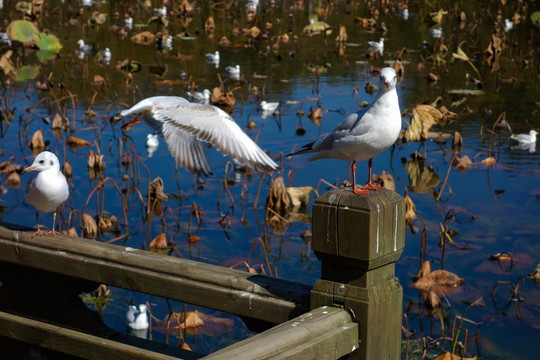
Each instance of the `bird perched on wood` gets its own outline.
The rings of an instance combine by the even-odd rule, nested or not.
[[[352,191],[356,194],[368,194],[368,190],[376,190],[382,188],[372,184],[371,179],[372,158],[389,148],[397,139],[401,130],[401,116],[396,88],[397,80],[396,70],[387,66],[380,71],[379,88],[372,103],[364,111],[352,114],[347,117],[331,132],[320,136],[316,141],[306,145],[300,150],[287,156],[309,153],[317,153],[308,159],[311,161],[326,158],[334,158],[352,161]],[[361,190],[356,187],[356,162],[368,160],[368,182]]]
[[[59,161],[55,154],[48,151],[43,151],[37,155],[32,164],[24,169],[23,173],[34,171],[26,186],[25,193],[25,200],[36,208],[37,231],[32,236],[49,235],[56,235],[55,229],[56,209],[69,198],[69,187],[65,177],[60,170],[60,166]],[[39,211],[47,213],[53,212],[53,226],[50,232],[41,232],[39,225]]]
[[[200,141],[206,141],[222,153],[243,164],[260,171],[278,170],[278,166],[235,122],[230,115],[216,106],[189,102],[185,98],[174,96],[158,96],[144,99],[129,109],[122,111],[120,115],[125,117],[134,114],[145,113],[151,113],[152,118],[144,117],[148,125],[156,132],[160,133],[166,142],[171,153],[178,163],[189,171],[198,176],[212,174],[208,159]],[[140,122],[139,117],[122,128],[126,128]]]

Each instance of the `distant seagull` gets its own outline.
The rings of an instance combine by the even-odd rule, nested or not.
[[[168,7],[164,6],[160,8],[154,8],[154,12],[155,14],[164,18],[168,17],[167,16],[167,8]]]
[[[55,229],[56,209],[69,198],[69,187],[65,177],[60,170],[60,166],[59,161],[55,154],[48,151],[43,151],[36,156],[33,164],[23,169],[23,174],[31,171],[35,171],[27,182],[25,192],[25,200],[36,208],[37,232],[32,236],[49,235],[56,235]],[[53,226],[50,232],[45,233],[40,231],[39,224],[39,211],[47,213],[53,211]]]
[[[227,66],[225,69],[227,74],[231,79],[238,80],[240,79],[240,65],[236,65],[235,67],[231,66]]]
[[[504,28],[505,32],[507,32],[513,29],[514,24],[511,20],[507,19],[505,19],[504,22]]]
[[[215,51],[215,53],[208,53],[206,54],[207,60],[207,62],[215,64],[217,68],[219,66],[220,56],[219,51]]]
[[[133,18],[129,16],[126,14],[124,18],[124,24],[126,28],[131,30],[133,27]]]
[[[433,38],[440,38],[442,35],[442,30],[440,27],[438,28],[429,29],[428,32],[429,36],[431,36]]]
[[[83,41],[85,40],[80,39],[77,43],[79,47],[79,58],[84,60],[85,54],[93,54],[95,53],[94,46],[90,44],[87,44]]]
[[[126,314],[126,323],[129,328],[135,330],[143,330],[149,328],[149,323],[148,319],[147,308],[145,304],[140,304],[138,308],[133,304],[128,305],[128,310]]]
[[[518,143],[531,144],[534,143],[535,145],[537,140],[536,135],[538,134],[535,130],[531,130],[530,129],[529,134],[512,134],[511,137],[514,140],[520,142]]]
[[[372,41],[368,41],[368,43],[370,46],[369,51],[377,51],[382,57],[384,50],[384,38],[380,38],[379,42]]]
[[[0,44],[5,44],[11,47],[12,43],[8,36],[6,32],[0,32]]]
[[[101,54],[103,59],[107,65],[109,64],[112,57],[112,54],[109,48],[105,48],[102,52]]]
[[[276,111],[280,104],[279,102],[267,102],[263,100],[262,102],[261,100],[260,106],[263,111],[272,112]]]
[[[211,96],[211,94],[210,90],[204,88],[203,92],[187,92],[188,95],[191,101],[199,103],[208,104],[209,104]]]
[[[326,158],[334,158],[352,161],[352,191],[356,194],[368,194],[368,190],[376,190],[382,188],[371,183],[372,158],[384,151],[394,144],[400,134],[402,121],[396,88],[397,76],[393,68],[387,67],[380,70],[379,88],[372,103],[363,111],[352,114],[347,117],[331,132],[320,136],[316,141],[306,145],[300,150],[287,156],[309,153],[316,153],[309,161]],[[369,174],[367,183],[361,190],[356,187],[356,161],[369,160],[368,164]]]
[[[93,0],[81,0],[81,4],[82,6],[91,7],[93,2]]]
[[[401,14],[401,16],[404,20],[408,20],[409,14],[408,8],[404,8]]]
[[[219,108],[212,105],[192,103],[182,97],[170,96],[157,96],[142,100],[131,108],[121,112],[121,116],[127,116],[140,113],[151,113],[152,119],[145,117],[147,124],[155,131],[160,133],[165,140],[171,153],[178,163],[189,171],[198,176],[212,174],[209,162],[201,142],[205,141],[230,158],[260,171],[278,170],[278,166],[234,121],[231,116]],[[133,125],[137,123],[137,119],[129,123]]]
[[[158,135],[156,134],[147,134],[147,136],[145,144],[147,152],[147,154],[149,158],[153,156],[153,154],[157,149],[159,145]]]

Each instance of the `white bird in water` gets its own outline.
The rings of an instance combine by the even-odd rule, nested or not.
[[[93,45],[89,44],[86,44],[83,39],[79,39],[77,43],[79,47],[80,52],[88,54],[92,54],[94,53],[94,49]]]
[[[428,32],[429,36],[431,36],[433,38],[441,38],[442,34],[442,28],[438,27],[438,28],[429,29]]]
[[[369,51],[377,51],[381,56],[383,55],[384,47],[384,38],[380,38],[379,42],[372,41],[368,41],[368,43],[370,46]]]
[[[316,141],[306,145],[300,150],[287,156],[309,153],[317,153],[308,159],[311,161],[326,158],[334,158],[352,161],[352,191],[356,194],[368,194],[368,190],[376,190],[382,188],[371,183],[372,158],[389,148],[397,139],[401,130],[401,116],[396,88],[397,80],[396,70],[387,66],[380,71],[379,88],[372,103],[364,111],[352,114],[347,117],[331,132],[320,136]],[[369,172],[367,184],[361,190],[356,188],[356,161],[369,160],[368,165]]]
[[[133,27],[133,18],[126,14],[125,15],[124,20],[124,24],[127,29],[131,30]]]
[[[511,20],[507,19],[505,19],[504,22],[504,28],[505,32],[507,32],[513,29],[514,25],[514,24]]]
[[[164,18],[168,17],[167,16],[167,8],[168,7],[164,6],[160,8],[154,8],[154,10],[155,14]]]
[[[216,69],[217,68],[219,67],[220,57],[219,51],[215,51],[215,53],[207,53],[206,55],[208,64],[209,63],[215,64]]]
[[[239,80],[240,76],[240,65],[236,65],[235,67],[231,66],[227,66],[225,69],[228,76],[233,79],[235,80]]]
[[[60,166],[59,161],[55,154],[48,151],[43,151],[37,155],[32,164],[24,169],[23,173],[35,171],[27,182],[25,192],[25,200],[36,208],[37,232],[32,236],[46,235],[56,235],[55,229],[56,209],[69,198],[69,187],[65,177],[60,170]],[[39,224],[39,211],[47,213],[53,211],[53,226],[50,232],[44,233],[40,231]]]
[[[149,158],[153,156],[153,154],[157,149],[159,145],[158,135],[156,134],[147,134],[145,145],[147,152],[147,154]]]
[[[528,134],[512,134],[511,137],[514,140],[520,142],[518,143],[530,144],[534,143],[535,144],[537,140],[536,136],[538,133],[534,130],[530,130]]]
[[[151,113],[152,119],[145,117],[145,121],[155,132],[159,132],[164,138],[171,153],[178,163],[189,171],[198,176],[212,174],[209,162],[201,142],[205,141],[230,158],[257,170],[262,171],[278,170],[278,166],[234,121],[231,116],[216,106],[204,104],[192,103],[182,97],[170,96],[157,96],[144,99],[129,109],[122,111],[120,115],[125,116],[141,113]],[[139,117],[123,127],[128,127],[140,121]]]
[[[208,104],[210,100],[211,96],[211,94],[210,90],[204,88],[203,92],[187,92],[187,93],[191,100],[195,102],[200,103]]]
[[[126,323],[129,328],[135,330],[144,330],[149,328],[149,323],[148,319],[147,308],[145,304],[140,304],[138,308],[133,304],[128,305],[128,310],[126,314]]]
[[[103,59],[107,65],[109,64],[112,57],[112,54],[109,48],[105,48],[102,52],[102,54],[101,54]]]
[[[263,111],[272,112],[272,113],[277,110],[280,104],[279,102],[267,102],[263,100],[262,102],[261,100],[260,106]]]

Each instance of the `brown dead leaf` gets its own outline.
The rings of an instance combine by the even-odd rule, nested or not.
[[[336,42],[341,43],[345,43],[348,39],[346,28],[345,26],[341,25],[339,25],[339,32],[337,37],[336,38]]]
[[[227,318],[223,318],[212,315],[199,312],[198,315],[203,320],[204,324],[197,333],[200,335],[219,336],[230,332],[234,325],[234,320]]]
[[[413,278],[415,282],[419,279],[431,273],[431,268],[430,261],[428,260],[423,262],[419,271],[415,277]]]
[[[180,346],[181,349],[189,351],[192,351],[191,347],[185,342],[183,342]]]
[[[20,176],[17,172],[13,172],[7,176],[6,180],[6,184],[10,186],[11,188],[16,189],[20,186]]]
[[[33,135],[30,142],[29,147],[34,155],[36,155],[42,151],[44,149],[45,145],[43,139],[43,132],[40,128]]]
[[[308,117],[316,126],[320,126],[322,121],[322,109],[320,108],[315,108],[317,109],[312,109],[308,115]]]
[[[189,334],[196,334],[199,329],[203,326],[205,322],[201,319],[197,310],[192,311],[194,312],[187,312],[185,320],[183,324],[182,324],[186,329]]]
[[[468,169],[472,167],[472,162],[470,158],[466,155],[465,155],[462,157],[457,159],[455,165],[456,169],[461,173],[465,173]]]
[[[10,75],[15,75],[15,66],[14,68],[12,61],[11,63],[10,57],[12,56],[13,52],[12,50],[8,50],[1,56],[0,61],[0,68],[7,77],[12,76]]]
[[[82,217],[83,223],[84,237],[89,239],[93,238],[97,235],[98,231],[98,228],[96,223],[93,217],[85,213],[83,213]]]
[[[415,207],[414,203],[411,198],[407,195],[406,194],[404,198],[406,207],[406,213],[405,215],[407,224],[411,224],[414,219],[416,218]]]
[[[71,136],[66,140],[66,144],[71,148],[79,148],[89,146],[90,144],[89,142],[83,139],[75,137],[76,136]]]
[[[156,35],[149,31],[143,31],[145,32],[138,33],[131,37],[131,41],[136,43],[139,44],[145,45],[149,45],[153,44],[156,40]]]
[[[200,237],[196,235],[194,235],[190,236],[187,240],[187,242],[191,244],[195,244],[199,242],[200,238]]]
[[[437,172],[432,167],[427,165],[421,155],[417,153],[411,154],[411,160],[402,160],[404,168],[408,175],[409,179],[410,188],[413,192],[420,193],[433,193],[435,187],[440,183],[440,178]]]
[[[72,176],[73,175],[72,168],[69,162],[65,161],[62,168],[62,172],[67,179],[69,180]]]
[[[455,274],[451,272],[444,270],[435,270],[424,276],[415,281],[412,286],[421,291],[428,292],[433,292],[437,294],[446,294],[454,291],[460,287],[464,284],[464,280]]]
[[[540,264],[538,264],[533,272],[527,275],[538,285],[540,285]]]
[[[97,170],[101,170],[105,169],[105,163],[103,159],[104,154],[97,154],[95,153],[91,150],[89,150],[89,154],[87,164],[88,162],[88,167],[91,169]]]
[[[160,233],[162,234],[157,235],[151,242],[149,246],[152,251],[158,251],[167,249],[168,247],[166,235],[165,233]]]
[[[491,157],[488,157],[484,159],[480,162],[483,164],[488,165],[486,166],[491,166],[495,164],[496,162],[495,158]]]
[[[290,187],[286,188],[287,194],[289,195],[291,202],[293,208],[304,208],[308,206],[310,195],[313,190],[312,186],[307,186],[303,187]]]
[[[164,193],[164,185],[163,180],[159,177],[158,177],[152,181],[150,185],[150,195],[151,199],[157,199],[161,201],[163,201],[168,200],[168,196]]]
[[[375,184],[383,187],[389,190],[396,191],[396,188],[394,180],[391,174],[390,174],[383,170],[381,174],[380,175],[374,174],[373,177]]]
[[[438,109],[431,105],[418,104],[413,107],[411,118],[411,124],[407,128],[405,133],[405,137],[407,141],[425,141],[428,137],[427,135],[430,128],[441,121],[443,117],[442,113]]]
[[[442,354],[433,360],[476,360],[477,358],[476,356],[472,358],[467,358],[452,354],[448,352]]]
[[[290,207],[291,201],[287,192],[282,176],[280,176],[275,178],[270,187],[268,195],[266,199],[266,206],[274,211],[279,214],[284,215],[288,213]]]
[[[105,79],[101,76],[96,74],[93,78],[93,82],[94,86],[99,87],[105,84]]]
[[[7,175],[11,174],[13,172],[19,171],[23,169],[23,166],[14,163],[10,161],[5,161],[1,163],[0,164],[0,174]]]

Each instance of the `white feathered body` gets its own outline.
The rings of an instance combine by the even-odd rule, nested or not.
[[[58,160],[54,154],[47,152],[41,152],[32,165],[35,169],[26,185],[25,197],[26,201],[32,205],[38,210],[42,212],[50,212],[54,211],[64,202],[69,198],[69,187],[65,177],[60,171]],[[38,168],[40,160],[43,160],[51,163],[45,169],[41,170]]]

